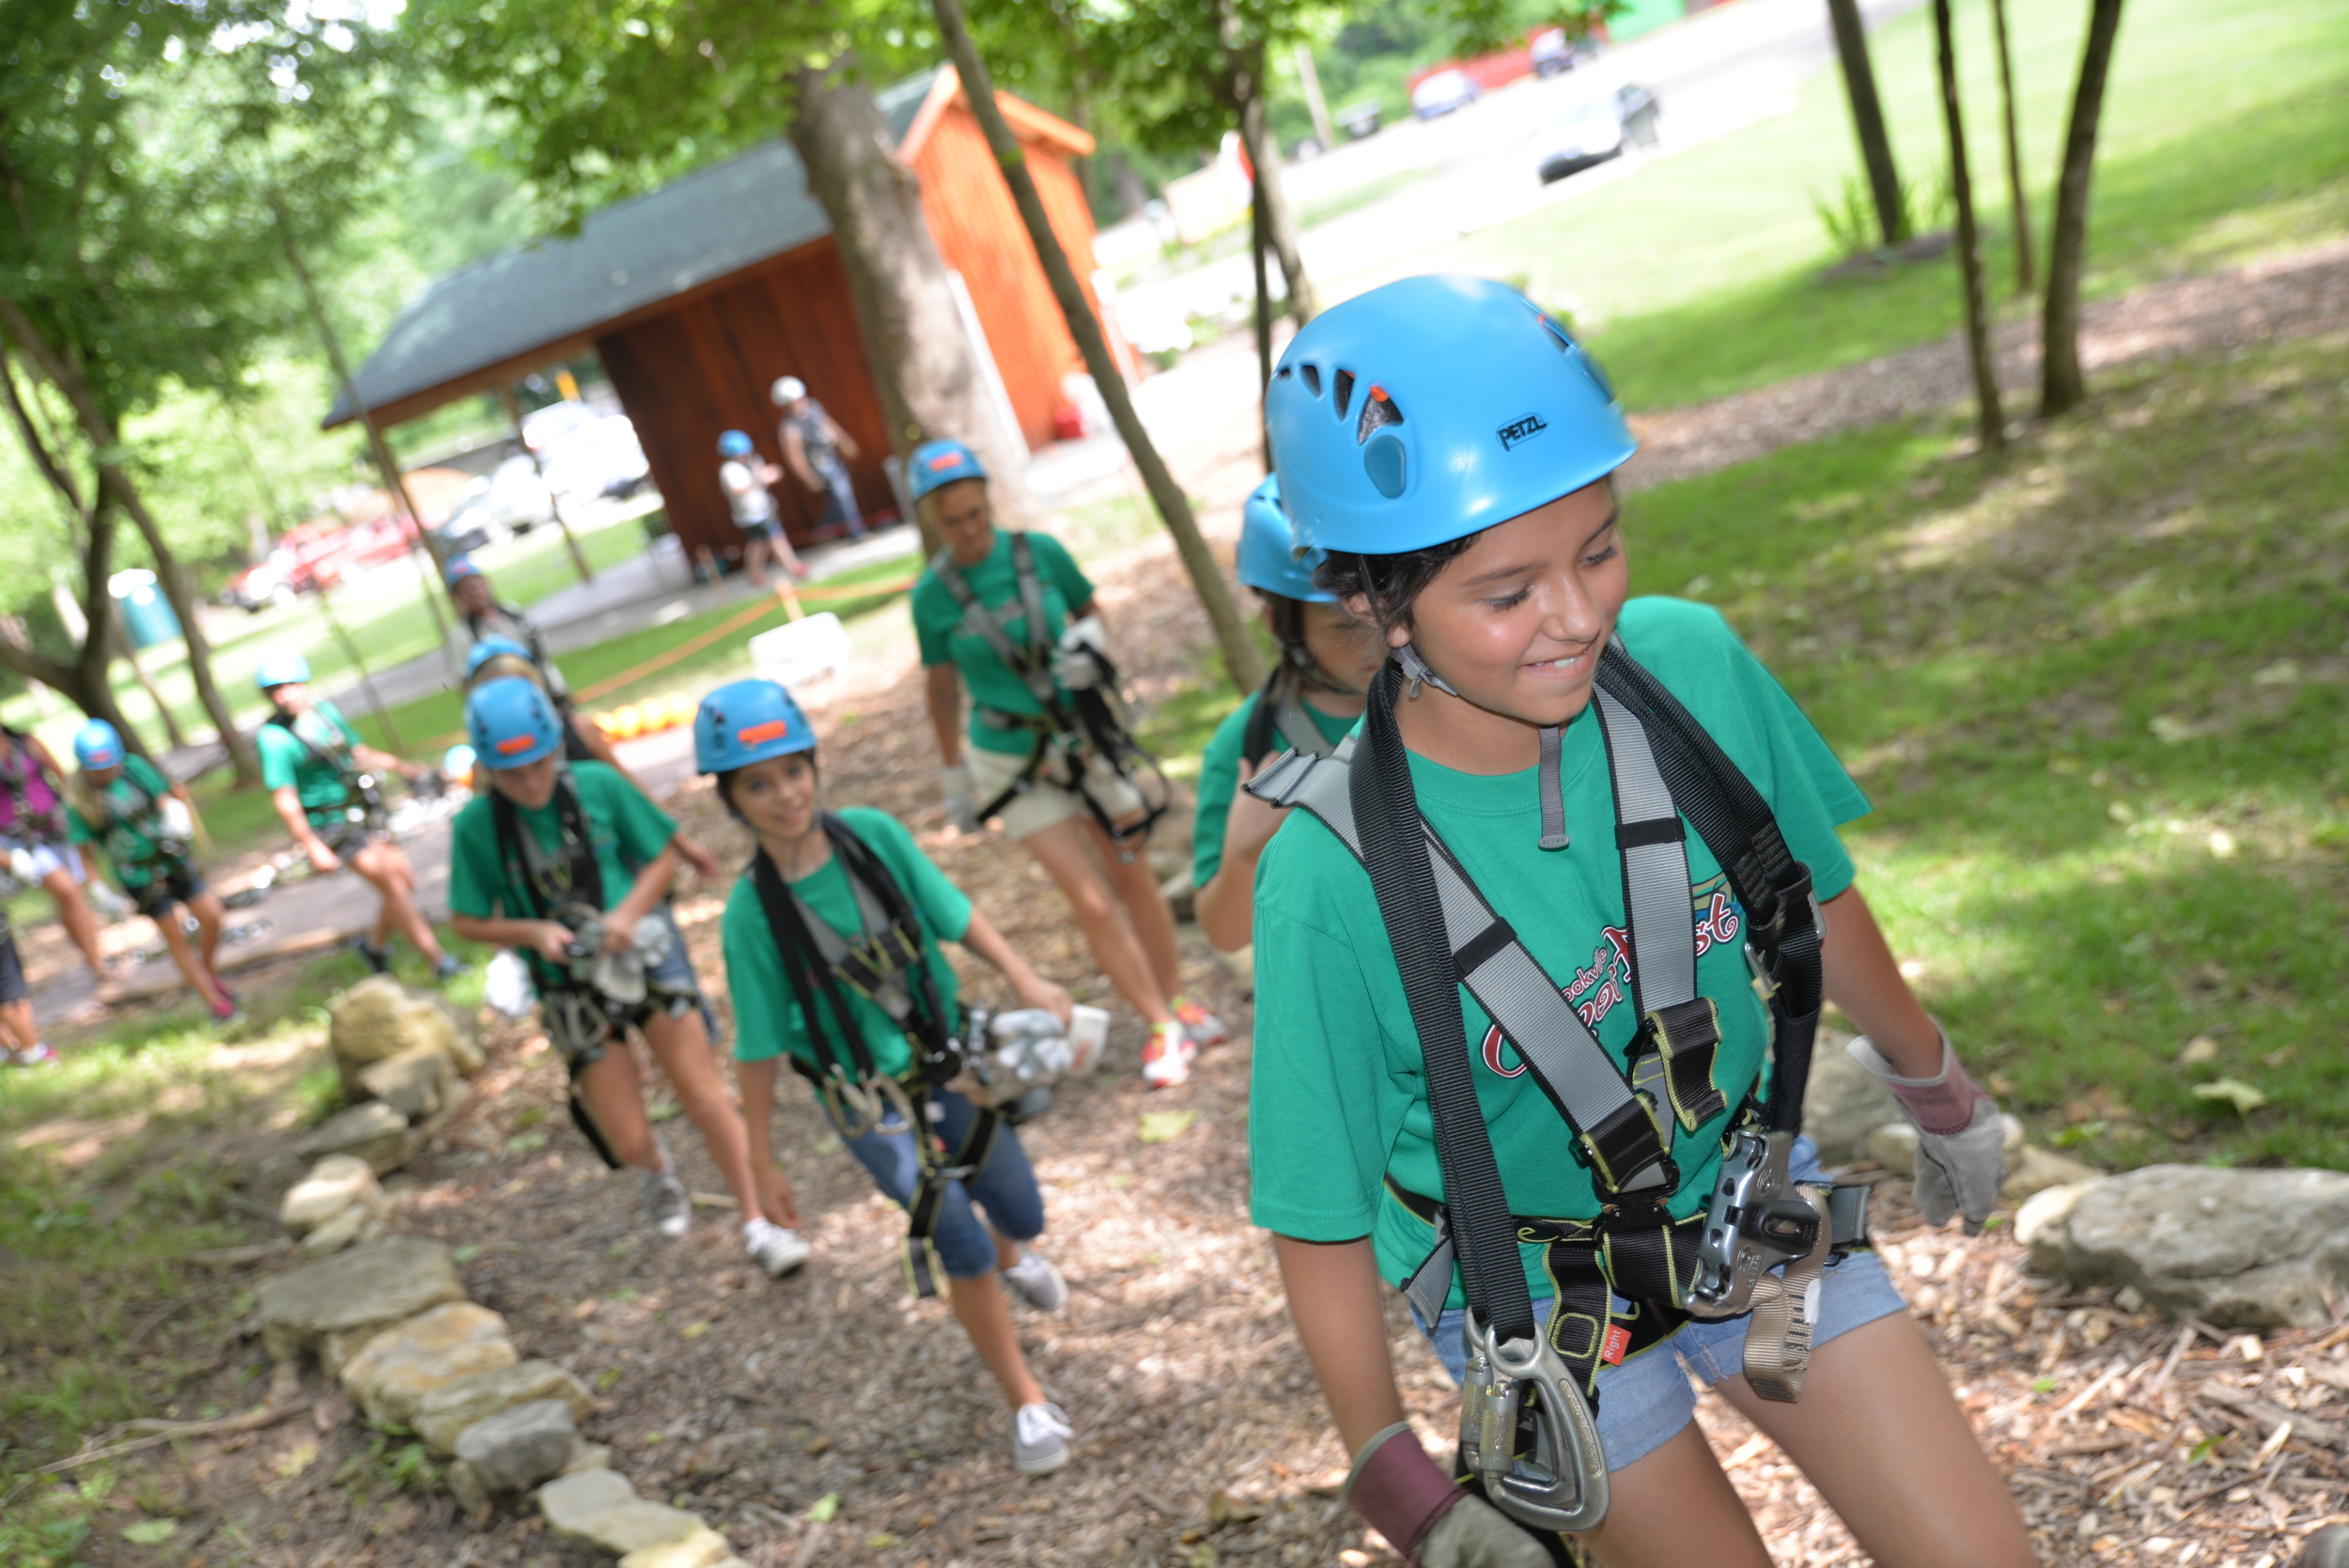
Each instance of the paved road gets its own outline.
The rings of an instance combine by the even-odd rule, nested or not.
[[[1618,46],[1590,64],[1555,78],[1522,80],[1433,123],[1406,122],[1284,172],[1291,200],[1303,205],[1396,176],[1423,172],[1428,177],[1303,232],[1299,242],[1308,273],[1321,279],[1399,271],[1412,255],[1636,174],[1647,158],[1629,156],[1543,188],[1536,174],[1537,135],[1572,104],[1633,82],[1656,90],[1662,105],[1662,153],[1697,145],[1791,107],[1795,89],[1835,58],[1825,8],[1819,0],[1737,0]],[[1120,292],[1124,309],[1156,318],[1215,315],[1253,293],[1252,262],[1245,252],[1172,276],[1128,285]],[[1864,17],[1872,27],[1919,8],[1924,0],[1860,0]]]

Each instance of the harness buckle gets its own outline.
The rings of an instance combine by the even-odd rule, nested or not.
[[[1750,1311],[1757,1280],[1779,1262],[1809,1254],[1817,1241],[1818,1220],[1814,1207],[1798,1195],[1788,1174],[1793,1134],[1749,1127],[1736,1131],[1719,1167],[1698,1247],[1697,1265],[1685,1308],[1692,1316],[1712,1319],[1734,1317]]]
[[[1472,1308],[1466,1315],[1464,1341],[1468,1358],[1461,1417],[1461,1458],[1482,1481],[1487,1499],[1517,1522],[1536,1529],[1578,1532],[1597,1527],[1609,1509],[1610,1492],[1605,1456],[1589,1405],[1560,1355],[1544,1334],[1498,1343]]]
[[[846,1140],[861,1138],[873,1131],[879,1125],[884,1106],[868,1085],[859,1083],[835,1074],[823,1079],[817,1087],[827,1110]]]

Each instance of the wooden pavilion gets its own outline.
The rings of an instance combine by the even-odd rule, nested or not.
[[[827,213],[810,191],[795,149],[778,140],[589,217],[578,236],[510,251],[434,281],[407,306],[354,380],[359,396],[381,425],[398,424],[469,395],[499,391],[541,367],[592,351],[599,357],[638,434],[674,530],[688,548],[734,554],[741,541],[717,483],[716,436],[729,427],[749,432],[764,458],[782,462],[770,383],[782,375],[799,376],[862,448],[850,473],[868,518],[894,514],[897,503],[880,461],[891,450]],[[991,356],[1008,414],[1033,450],[1053,440],[1064,378],[1083,365],[977,122],[950,66],[895,85],[877,96],[902,156],[920,179],[923,208],[943,260],[964,285],[983,365]],[[997,96],[1024,149],[1052,225],[1081,281],[1092,277],[1093,221],[1071,161],[1093,150],[1089,134],[1015,97]],[[789,534],[806,540],[824,503],[786,477],[774,487]],[[323,422],[329,429],[355,416],[340,396]]]

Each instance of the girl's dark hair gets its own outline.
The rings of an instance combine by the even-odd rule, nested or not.
[[[743,768],[720,770],[713,777],[715,788],[722,804],[730,815],[739,821],[743,819],[731,796],[735,782]],[[811,771],[819,772],[817,749],[812,748],[804,752],[786,754],[803,755]]]
[[[1343,600],[1358,595],[1366,599],[1373,619],[1382,636],[1398,627],[1409,627],[1413,602],[1453,559],[1466,551],[1482,531],[1415,551],[1392,554],[1369,554],[1330,551],[1315,573],[1315,582]]]

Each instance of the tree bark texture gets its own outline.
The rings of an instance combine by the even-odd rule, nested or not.
[[[1263,464],[1268,472],[1273,465],[1268,425],[1264,420],[1262,404],[1272,372],[1272,318],[1268,288],[1268,249],[1269,241],[1266,192],[1266,168],[1262,162],[1252,160],[1251,246],[1254,291],[1253,324],[1259,372],[1258,395]],[[1264,111],[1260,97],[1243,109],[1243,117],[1262,118]]]
[[[2092,0],[2091,17],[2065,142],[2048,260],[2043,319],[2043,380],[2040,412],[2044,418],[2059,415],[2085,401],[2087,391],[2078,354],[2079,298],[2092,169],[2102,105],[2123,8],[2122,0]]]
[[[1034,521],[1037,513],[1022,478],[1028,456],[1018,431],[1008,429],[987,396],[985,376],[922,208],[918,177],[901,158],[854,56],[846,54],[824,67],[802,66],[797,74],[798,104],[788,135],[806,170],[809,185],[830,217],[894,454],[900,464],[926,440],[949,438],[964,442],[978,454],[989,475],[989,503],[999,520],[1017,527]],[[941,543],[918,519],[926,551],[935,552]]]
[[[2000,85],[2006,172],[2016,254],[2016,292],[2029,294],[2036,285],[2030,210],[2023,178],[2018,120],[2014,86],[2005,0],[1991,0]]]
[[[82,436],[95,453],[96,489],[86,512],[93,526],[111,505],[130,516],[155,558],[158,579],[181,625],[193,684],[227,755],[239,786],[259,783],[258,758],[250,738],[239,729],[213,676],[209,645],[196,616],[196,609],[160,528],[127,470],[108,456],[120,448],[116,426],[72,359],[55,349],[12,300],[0,300],[0,327],[68,402]],[[110,591],[102,579],[92,582],[92,601],[85,605],[92,626],[83,662],[87,666],[96,648],[95,684],[104,684],[106,652],[100,604],[111,615]],[[80,508],[79,496],[70,489],[65,492],[70,503]],[[44,462],[43,467],[62,473],[61,463]]]
[[[1228,677],[1238,691],[1252,691],[1262,683],[1266,670],[1229,585],[1198,527],[1188,499],[1151,442],[1066,257],[1053,233],[1022,153],[995,100],[991,80],[968,31],[959,0],[932,0],[935,15],[972,106],[995,154],[1071,332],[1165,525],[1174,537],[1185,568],[1208,614]]]
[[[1221,5],[1222,43],[1226,66],[1224,94],[1236,115],[1241,143],[1252,167],[1252,205],[1263,208],[1267,239],[1281,266],[1287,295],[1287,312],[1300,330],[1318,311],[1302,260],[1294,220],[1280,176],[1278,146],[1268,131],[1264,39],[1248,38],[1230,0]]]
[[[1910,239],[1907,212],[1874,75],[1863,23],[1857,0],[1826,0],[1858,141],[1877,214],[1883,243],[1889,247]]]
[[[1977,393],[1981,448],[1985,454],[2004,450],[2004,423],[1990,335],[1982,263],[1956,70],[1950,0],[1933,0],[1939,85],[1951,156],[1951,175],[1956,212],[1957,250],[1966,306],[1968,347]]]

